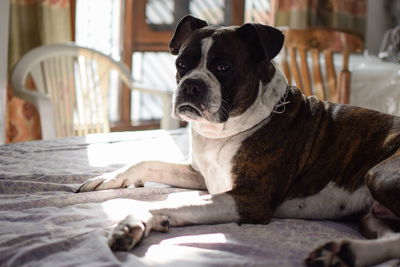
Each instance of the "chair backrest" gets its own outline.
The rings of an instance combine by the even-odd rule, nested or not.
[[[118,86],[119,79],[128,84],[134,84],[129,70],[126,66],[102,53],[88,48],[78,46],[72,43],[68,44],[56,44],[41,46],[29,51],[16,65],[13,71],[11,80],[14,94],[26,99],[27,95],[38,106],[40,115],[43,139],[50,139],[56,137],[63,137],[79,135],[85,135],[91,133],[108,132],[110,128],[109,121],[109,90],[111,85]],[[32,77],[36,91],[26,89],[26,82]],[[47,100],[48,106],[43,105]]]
[[[349,103],[350,93],[350,85],[349,58],[350,53],[358,52],[362,52],[363,46],[363,41],[357,36],[342,32],[326,29],[307,29],[303,30],[297,29],[288,29],[284,31],[285,39],[284,49],[281,63],[289,84],[294,84],[302,90],[305,95],[317,95],[320,99],[334,102],[345,103]],[[341,53],[342,59],[339,75],[336,74],[334,58],[334,53]]]

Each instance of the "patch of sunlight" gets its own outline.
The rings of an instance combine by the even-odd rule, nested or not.
[[[204,256],[208,258],[214,254],[219,254],[220,256],[221,251],[206,248],[208,244],[214,244],[227,243],[227,241],[224,234],[220,233],[216,233],[212,234],[194,235],[170,238],[162,241],[159,244],[151,245],[147,250],[144,258],[150,259],[153,264],[161,264],[165,266],[176,265],[177,261],[184,261],[190,259],[190,263],[193,265],[199,265],[204,260]],[[189,244],[204,244],[199,247],[189,246]],[[188,247],[184,245],[188,243]]]
[[[209,250],[205,251],[205,249],[193,247],[184,246],[164,245],[151,245],[147,250],[144,258],[149,260],[151,266],[205,266],[210,264],[209,257],[217,256],[221,256],[221,252],[216,250]]]
[[[169,207],[179,205],[183,203],[196,203],[200,200],[200,196],[205,193],[197,191],[192,192],[184,192],[170,193],[165,200],[158,200],[159,195],[154,195],[153,201],[147,197],[147,201],[141,200],[126,199],[124,198],[113,199],[100,203],[100,207],[102,211],[110,220],[117,221],[123,220],[126,216],[130,214],[134,214],[138,216],[138,218],[143,218],[143,216],[147,216],[150,214],[146,211],[151,208],[156,208],[162,206],[167,206]]]
[[[192,235],[176,237],[164,240],[160,242],[160,245],[173,245],[186,244],[191,243],[189,244],[196,243],[226,243],[227,241],[225,235],[221,233],[214,233],[212,234],[208,234]]]
[[[192,191],[188,192],[182,192],[172,193],[168,194],[167,201],[171,201],[175,202],[186,203],[200,198],[201,195],[206,194],[199,191]]]
[[[143,219],[143,216],[148,216],[147,207],[146,203],[148,203],[130,199],[113,199],[104,202],[100,204],[102,210],[109,220],[118,222],[124,219],[127,215],[132,214],[136,214]]]
[[[166,130],[160,130],[153,133],[151,131],[137,132],[113,133],[103,134],[87,135],[86,140],[89,145],[87,151],[87,155],[90,166],[97,167],[104,167],[117,164],[123,165],[130,164],[146,160],[155,160],[180,162],[185,161],[185,156],[182,150],[182,145],[176,143],[173,137]]]

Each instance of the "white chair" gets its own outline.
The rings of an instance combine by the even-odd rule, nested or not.
[[[163,116],[161,122],[161,128],[166,129],[178,128],[179,123],[171,118],[171,92],[144,88],[135,83],[129,70],[125,65],[98,51],[71,43],[40,46],[30,51],[19,60],[12,71],[11,82],[14,95],[32,103],[37,107],[39,112],[43,139],[52,139],[58,137],[64,137],[80,135],[86,135],[90,133],[109,132],[110,128],[109,117],[109,97],[110,85],[120,80],[131,89],[161,97],[163,105]],[[36,90],[26,89],[26,83],[30,76],[33,80]]]

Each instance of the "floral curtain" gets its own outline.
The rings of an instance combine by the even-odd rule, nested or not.
[[[53,43],[70,41],[73,39],[72,32],[71,10],[70,5],[72,0],[11,0],[10,15],[9,57],[9,74],[15,63],[27,52],[33,48],[40,45]],[[40,125],[39,117],[35,107],[31,104],[13,96],[10,89],[8,92],[8,100],[7,104],[8,110],[8,118],[6,142],[15,142],[35,140],[41,138]]]
[[[294,28],[327,27],[356,34],[362,37],[365,35],[366,15],[366,0],[278,0],[277,11],[275,17],[276,26],[286,26]]]

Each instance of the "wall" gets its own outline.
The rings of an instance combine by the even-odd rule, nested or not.
[[[365,45],[371,55],[372,54],[377,55],[383,38],[383,36],[386,30],[394,26],[393,18],[387,12],[384,5],[391,1],[384,0],[386,1],[378,0],[368,0],[367,5],[367,24],[366,41]],[[393,0],[398,1],[400,0]]]
[[[7,84],[8,50],[8,43],[9,21],[9,0],[1,0],[0,3],[0,63],[1,61],[0,68],[0,144],[4,144],[5,142],[6,113],[6,98]]]

